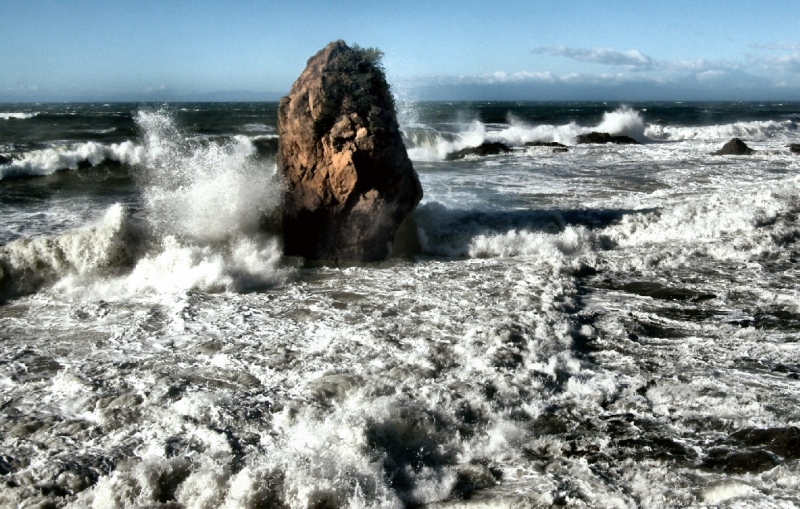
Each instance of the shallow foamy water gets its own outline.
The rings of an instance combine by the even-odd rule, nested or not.
[[[0,279],[7,299],[0,309],[0,407],[0,505],[28,507],[51,504],[73,507],[547,507],[555,504],[580,507],[795,507],[800,505],[800,350],[800,314],[798,286],[800,188],[798,159],[785,148],[795,132],[782,119],[703,126],[655,126],[625,107],[589,123],[538,124],[528,119],[425,129],[436,132],[410,147],[427,196],[414,215],[423,249],[411,258],[357,266],[316,266],[280,256],[280,240],[263,225],[278,203],[273,161],[259,156],[256,139],[244,136],[253,120],[224,140],[188,137],[174,115],[152,110],[138,114],[140,162],[118,189],[41,200],[1,202],[15,220],[0,250]],[[641,146],[571,146],[566,154],[544,147],[518,147],[511,154],[447,162],[437,155],[467,141],[567,141],[599,126],[652,140]],[[751,133],[754,157],[714,157],[708,154],[737,132]],[[44,189],[81,189],[70,176],[55,174]],[[2,187],[29,199],[33,191],[16,183]]]

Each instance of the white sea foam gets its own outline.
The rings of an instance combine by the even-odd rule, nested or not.
[[[600,132],[605,132],[614,135],[621,135],[628,136],[642,143],[647,140],[645,133],[643,120],[637,111],[626,106],[611,112],[604,113],[602,122],[592,130]]]
[[[136,508],[145,506],[220,507],[548,507],[556,505],[598,507],[790,506],[800,488],[800,462],[791,459],[738,475],[703,463],[713,448],[739,450],[729,434],[744,427],[787,428],[800,422],[796,377],[800,343],[796,342],[798,213],[800,209],[798,159],[780,153],[732,160],[709,157],[707,143],[658,143],[641,152],[614,147],[547,159],[531,151],[490,165],[426,165],[446,168],[447,180],[423,176],[432,197],[449,185],[475,202],[423,203],[415,213],[424,253],[414,262],[304,269],[289,283],[254,293],[215,292],[246,289],[250,279],[281,280],[278,245],[262,232],[248,204],[273,203],[272,167],[255,166],[247,142],[209,143],[188,139],[163,111],[140,116],[147,167],[140,180],[145,202],[141,218],[153,243],[123,243],[145,248],[123,272],[97,279],[103,256],[93,256],[54,288],[0,306],[1,385],[6,402],[0,417],[0,465],[8,482],[0,492],[0,505]],[[243,200],[226,208],[210,194],[205,178],[230,200]],[[66,299],[64,293],[82,286],[91,290],[89,299]],[[118,230],[112,211],[92,228]],[[230,229],[220,227],[202,204],[226,216]],[[649,294],[643,286],[697,293]],[[513,126],[483,126],[485,136]],[[119,206],[121,225],[133,222]]]
[[[571,145],[575,144],[577,136],[594,131],[606,132],[613,135],[627,135],[641,142],[648,140],[640,113],[629,107],[623,107],[612,112],[606,112],[601,123],[593,127],[580,126],[575,122],[563,125],[531,125],[513,117],[509,119],[509,124],[498,126],[488,126],[479,121],[474,121],[465,126],[462,130],[455,133],[444,134],[433,130],[410,126],[406,128],[406,137],[409,142],[408,152],[411,159],[418,161],[432,161],[443,160],[447,154],[464,148],[477,146],[485,142],[498,142],[513,146],[519,146],[529,142],[555,142]]]
[[[0,248],[0,292],[6,295],[31,292],[46,283],[70,276],[83,277],[88,275],[101,276],[117,273],[126,266],[131,265],[135,252],[135,243],[131,237],[133,233],[125,209],[118,204],[109,209],[97,223],[53,237],[39,237],[14,241]]]
[[[703,126],[668,126],[657,124],[645,124],[638,110],[625,106],[616,110],[604,113],[602,122],[595,126],[582,126],[574,122],[562,125],[552,125],[546,124],[532,125],[510,115],[507,125],[488,126],[478,121],[465,124],[462,130],[452,133],[443,133],[427,127],[410,124],[404,126],[410,159],[418,161],[434,161],[443,160],[447,154],[464,148],[477,146],[485,142],[498,142],[513,146],[521,146],[531,142],[556,142],[567,145],[575,145],[577,136],[594,131],[627,136],[643,143],[653,140],[660,141],[697,141],[718,143],[728,141],[734,136],[754,141],[774,140],[780,143],[786,143],[792,140],[799,127],[794,120],[737,122],[730,124]]]
[[[553,234],[515,230],[497,234],[482,234],[472,239],[469,248],[469,256],[474,257],[495,257],[534,256],[543,261],[553,264],[563,263],[565,256],[575,258],[582,253],[586,253],[592,250],[593,236],[589,231],[582,227],[576,228],[569,226],[559,233]]]
[[[98,226],[70,231],[53,238],[22,239],[5,246],[2,266],[4,286],[9,293],[27,293],[44,284],[60,281],[55,287],[58,291],[86,293],[105,298],[135,295],[147,291],[166,292],[199,289],[206,291],[244,291],[280,281],[286,272],[279,268],[281,248],[279,241],[261,232],[261,221],[277,206],[279,185],[271,180],[275,169],[253,161],[255,149],[248,137],[236,136],[227,144],[187,139],[176,126],[171,116],[163,111],[139,112],[136,120],[143,132],[143,145],[128,143],[108,147],[88,142],[74,151],[44,151],[25,160],[28,168],[51,169],[80,160],[97,161],[115,157],[140,167],[139,179],[143,189],[146,224],[140,226],[135,238],[130,236],[131,226],[124,208],[115,204]],[[120,270],[130,270],[129,275],[119,276]]]
[[[647,137],[657,140],[670,141],[678,141],[693,140],[717,142],[726,141],[733,137],[738,137],[753,140],[761,141],[774,138],[784,139],[791,133],[796,132],[798,126],[793,120],[775,121],[763,121],[739,122],[731,124],[704,126],[666,126],[655,124],[648,125],[644,132]]]
[[[486,140],[486,127],[482,122],[474,121],[467,126],[462,132],[449,136],[444,136],[436,131],[408,133],[407,138],[412,140],[412,144],[408,149],[409,159],[420,161],[428,161],[443,160],[447,154],[467,147],[478,146]]]
[[[228,143],[204,143],[189,141],[177,127],[169,114],[163,111],[142,111],[135,118],[143,132],[145,160],[141,175],[147,221],[159,243],[158,249],[141,259],[122,284],[129,294],[151,289],[163,292],[196,288],[206,291],[232,290],[241,291],[280,281],[284,274],[279,268],[281,246],[276,239],[260,232],[262,219],[277,206],[279,185],[271,179],[275,168],[266,168],[252,159],[256,149],[246,136],[236,136]]]
[[[0,166],[0,178],[36,176],[48,175],[60,170],[77,169],[81,163],[86,162],[93,166],[107,160],[117,161],[129,165],[143,164],[146,160],[147,156],[145,149],[129,141],[123,143],[107,145],[95,142],[88,142],[68,146],[54,147],[29,152],[20,157]]]
[[[0,112],[0,119],[6,120],[13,119],[22,120],[32,118],[38,115],[38,112]]]
[[[720,192],[686,200],[663,210],[640,214],[626,215],[618,224],[605,229],[603,233],[620,248],[631,249],[648,246],[670,245],[670,249],[658,249],[643,257],[627,258],[627,263],[640,270],[647,270],[649,265],[683,266],[698,258],[708,257],[721,261],[734,261],[745,262],[785,253],[784,242],[800,234],[800,229],[790,218],[800,210],[800,183],[795,177],[781,182],[749,185],[744,189],[725,189]]]

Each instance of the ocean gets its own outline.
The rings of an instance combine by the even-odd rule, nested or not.
[[[426,195],[413,215],[420,241],[397,246],[394,256],[377,264],[324,264],[283,256],[278,218],[281,184],[275,166],[277,103],[94,104],[0,104],[0,506],[94,508],[322,508],[732,507],[787,508],[800,506],[800,160],[788,145],[800,142],[800,103],[634,103],[438,102],[397,105],[404,140]],[[504,142],[511,152],[449,161],[446,154],[486,142]],[[630,136],[641,145],[576,144],[576,136],[593,131]],[[711,155],[734,136],[757,151],[751,156]],[[567,152],[533,142],[561,142]]]

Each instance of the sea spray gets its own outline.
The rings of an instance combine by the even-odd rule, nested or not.
[[[144,204],[144,213],[132,221],[127,210],[119,204],[112,206],[98,225],[67,232],[55,238],[21,239],[6,246],[0,254],[0,281],[7,296],[31,292],[44,285],[60,281],[56,288],[61,291],[84,293],[104,298],[133,295],[150,290],[158,291],[200,289],[206,291],[244,291],[263,287],[282,279],[280,240],[261,230],[265,216],[273,213],[278,204],[277,191],[280,185],[273,179],[275,163],[254,160],[255,148],[248,137],[236,136],[226,143],[190,138],[178,128],[172,116],[164,110],[138,112],[136,121],[141,130],[142,145],[126,142],[110,152],[93,143],[86,144],[76,153],[47,151],[43,157],[63,162],[34,164],[35,157],[26,160],[30,167],[51,170],[71,161],[105,159],[111,154],[135,166]]]
[[[15,177],[28,177],[49,175],[60,170],[76,170],[85,165],[95,166],[105,161],[113,161],[129,165],[139,165],[144,163],[146,159],[145,149],[130,141],[108,145],[92,141],[90,142],[59,146],[31,151],[0,165],[0,179]]]
[[[128,224],[142,224],[152,239],[120,274],[110,278],[104,295],[94,266],[71,288],[85,288],[91,299],[68,299],[66,276],[53,288],[0,305],[2,411],[0,415],[0,506],[136,507],[409,507],[550,507],[556,505],[599,507],[790,506],[797,503],[800,462],[777,448],[736,439],[746,427],[793,433],[800,419],[798,272],[798,158],[785,148],[797,135],[786,126],[764,131],[753,158],[716,159],[708,154],[730,138],[701,121],[685,122],[684,106],[650,105],[639,114],[653,122],[696,129],[701,137],[636,146],[578,146],[561,155],[539,146],[469,161],[417,163],[428,197],[414,218],[426,237],[420,257],[376,265],[306,267],[279,285],[238,293],[246,267],[285,266],[268,238],[241,234],[207,236],[184,222],[174,228],[150,220],[143,194],[152,187],[174,191],[172,185],[139,180],[141,200],[126,206]],[[566,126],[578,117],[581,130],[600,124],[603,111],[613,112],[616,106],[501,104],[483,124],[487,136],[520,124]],[[62,177],[2,182],[2,211],[59,214],[66,202],[60,188],[101,172],[89,169]],[[259,121],[236,105],[185,105],[209,112],[209,119],[236,118],[223,144],[178,128],[178,159],[212,145],[233,152],[240,125]],[[458,105],[420,104],[417,128],[455,136],[459,126],[434,122],[444,115],[455,118]],[[723,105],[736,111],[709,119],[723,127],[769,117],[783,126],[783,114],[760,115],[755,105]],[[51,224],[50,239],[67,226],[38,216],[35,230],[17,219],[16,239]],[[82,189],[69,198],[97,203],[98,226],[109,196]],[[177,114],[175,126],[194,125]],[[782,110],[796,117],[799,104]],[[13,124],[44,122],[41,116]]]
[[[52,237],[40,237],[29,239],[20,239],[0,248],[0,297],[8,297],[33,292],[42,286],[68,276],[83,278],[92,275],[96,277],[113,275],[131,266],[137,254],[136,240],[138,233],[129,220],[126,209],[118,204],[109,208],[100,220],[93,224]]]
[[[547,124],[533,125],[512,114],[508,116],[508,123],[501,125],[490,125],[474,119],[468,123],[456,122],[460,129],[453,131],[438,131],[431,127],[415,123],[403,125],[405,138],[409,145],[408,150],[409,156],[416,161],[439,161],[444,159],[447,154],[464,148],[477,146],[485,142],[498,142],[513,146],[521,146],[531,142],[556,142],[569,145],[575,145],[577,136],[594,131],[607,132],[612,135],[627,135],[639,141],[647,141],[644,123],[638,111],[627,106],[623,106],[613,111],[604,113],[602,122],[595,126],[581,126],[575,122],[561,125],[551,125]]]
[[[143,194],[146,220],[160,241],[158,250],[150,253],[138,263],[126,281],[129,291],[139,291],[146,288],[186,290],[196,288],[206,291],[223,290],[244,291],[277,282],[282,278],[279,240],[262,231],[262,222],[278,205],[279,184],[274,178],[274,161],[267,166],[253,157],[257,150],[246,136],[235,136],[227,143],[191,139],[178,128],[173,117],[165,110],[138,112],[136,121],[140,128],[147,159],[139,174]]]

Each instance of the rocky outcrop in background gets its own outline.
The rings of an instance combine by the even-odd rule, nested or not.
[[[279,134],[278,167],[286,186],[283,198],[284,253],[317,260],[348,261],[378,261],[388,256],[397,229],[422,198],[421,185],[406,152],[396,118],[394,103],[379,60],[382,53],[374,49],[350,48],[342,40],[331,43],[308,60],[306,68],[280,103],[278,115]]]
[[[640,144],[639,142],[629,136],[621,135],[613,135],[603,132],[590,132],[590,133],[578,135],[575,140],[579,144],[604,144],[608,143],[621,144]]]
[[[722,148],[714,153],[714,155],[750,155],[756,152],[748,146],[740,138],[733,138],[725,144],[724,144]]]

